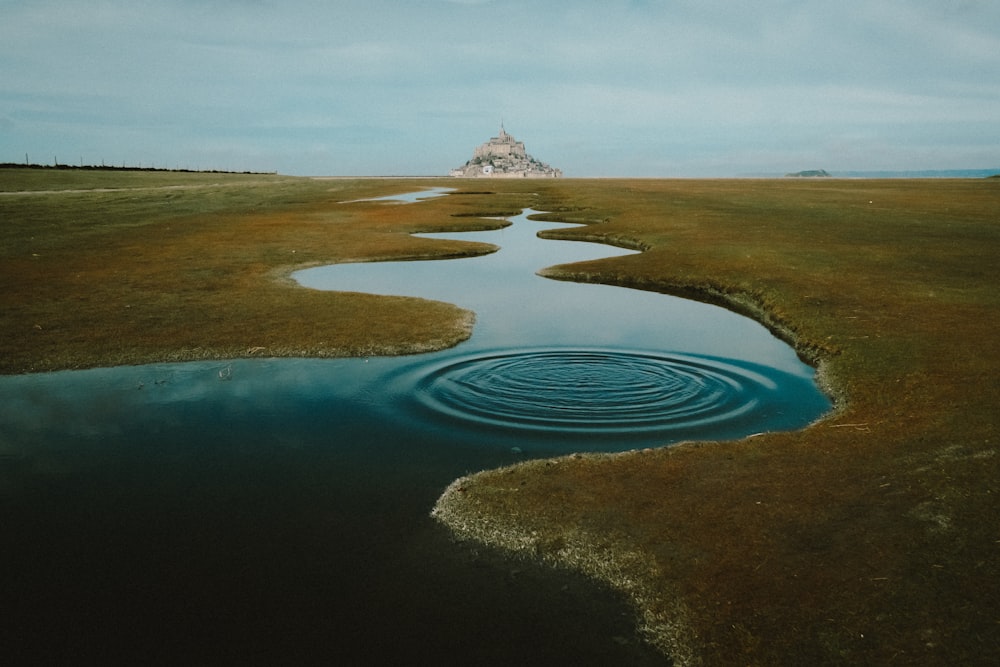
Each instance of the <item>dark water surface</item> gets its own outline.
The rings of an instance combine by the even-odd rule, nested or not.
[[[502,231],[460,235],[502,246],[496,254],[472,259],[335,266],[300,272],[295,278],[308,287],[416,295],[449,301],[477,311],[474,338],[452,350],[414,357],[331,360],[247,360],[142,366],[0,378],[0,594],[4,611],[0,637],[5,663],[298,664],[316,662],[340,664],[657,664],[658,656],[635,640],[632,614],[614,595],[581,578],[509,560],[470,545],[455,545],[427,515],[444,486],[460,474],[534,457],[586,450],[616,451],[695,438],[741,437],[758,431],[802,428],[830,406],[814,385],[812,370],[758,324],[715,307],[633,290],[544,280],[533,273],[544,266],[622,252],[605,246],[538,240],[536,230],[557,225],[519,219]]]

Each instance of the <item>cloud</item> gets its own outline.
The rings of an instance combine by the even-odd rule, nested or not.
[[[246,0],[155,2],[149,0],[6,2],[0,33],[0,64],[6,77],[0,97],[8,122],[0,124],[0,160],[56,152],[91,154],[103,145],[153,161],[186,161],[220,136],[219,158],[292,173],[445,173],[494,131],[501,116],[534,155],[575,175],[646,175],[727,174],[726,161],[791,158],[863,135],[885,141],[885,160],[943,162],[968,153],[969,144],[988,145],[975,158],[1000,165],[1000,149],[985,138],[1000,136],[1000,85],[993,83],[1000,68],[1000,4],[991,2],[907,0],[825,2],[774,0],[745,4],[708,0],[583,0],[571,3],[532,3],[525,0],[401,2],[389,0]]]

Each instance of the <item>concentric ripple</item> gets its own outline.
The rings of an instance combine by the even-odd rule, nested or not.
[[[788,389],[779,385],[797,381],[780,372],[774,377],[767,367],[706,357],[597,349],[543,349],[499,351],[485,354],[455,357],[417,369],[409,395],[420,410],[446,418],[487,426],[551,432],[606,434],[710,429],[723,430],[738,423],[742,431],[757,418],[773,418]]]

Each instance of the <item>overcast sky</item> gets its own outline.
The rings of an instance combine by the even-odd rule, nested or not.
[[[471,158],[474,147],[497,134],[501,122],[537,158],[573,176],[726,176],[820,168],[840,170],[1000,168],[1000,0],[210,0],[0,0],[0,162],[50,162],[268,171],[302,175],[442,175]]]

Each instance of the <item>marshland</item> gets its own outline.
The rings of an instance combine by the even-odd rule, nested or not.
[[[494,250],[473,241],[413,236],[417,233],[489,230],[528,207],[549,221],[579,224],[541,232],[547,238],[595,242],[642,251],[545,268],[546,278],[637,289],[713,303],[756,319],[813,365],[834,409],[807,427],[721,441],[699,440],[618,452],[522,460],[507,450],[485,456],[481,470],[461,467],[432,494],[409,483],[425,464],[400,442],[385,442],[384,455],[401,461],[398,472],[331,492],[320,472],[354,468],[350,455],[328,460],[318,453],[339,408],[306,406],[290,415],[317,419],[315,441],[282,444],[299,457],[283,459],[251,429],[233,427],[240,403],[220,415],[197,415],[197,402],[170,418],[217,420],[220,451],[208,459],[126,448],[151,424],[136,420],[115,443],[118,468],[96,470],[77,452],[7,429],[0,444],[4,520],[12,535],[44,538],[8,551],[4,587],[23,615],[4,629],[6,640],[30,636],[19,648],[41,650],[47,627],[67,628],[89,605],[125,617],[177,583],[195,599],[175,602],[167,618],[185,618],[185,604],[205,615],[217,599],[270,601],[286,606],[267,619],[203,619],[205,627],[232,630],[249,644],[239,658],[305,645],[319,649],[345,616],[317,613],[304,630],[283,626],[296,606],[318,610],[343,591],[312,589],[325,563],[296,553],[301,580],[273,570],[288,557],[282,547],[366,539],[331,529],[337,512],[361,512],[375,521],[396,522],[409,550],[475,580],[499,580],[483,604],[506,602],[511,617],[529,615],[534,602],[581,592],[551,609],[580,609],[578,618],[530,617],[539,634],[558,635],[561,626],[617,613],[621,625],[600,637],[636,661],[668,656],[677,663],[986,663],[1000,651],[1000,545],[998,539],[997,379],[1000,181],[991,180],[598,180],[314,179],[258,175],[1,171],[2,277],[0,368],[10,382],[115,368],[157,368],[127,389],[146,392],[193,361],[206,373],[241,372],[246,359],[363,360],[454,348],[474,335],[475,312],[441,300],[305,289],[290,278],[296,270],[344,262],[476,257]],[[98,544],[117,533],[101,516],[119,516],[128,540],[152,546],[165,539],[168,558],[140,564]],[[407,533],[408,520],[370,490],[392,484],[441,531]],[[261,559],[210,548],[214,530],[245,528],[247,540],[272,540]],[[441,186],[455,188],[451,194],[402,207],[358,200]],[[90,619],[76,640],[77,650],[109,651],[102,621]],[[76,594],[68,604],[53,585],[36,588],[17,571],[36,566]],[[164,483],[158,472],[190,481],[192,461],[213,466],[185,502],[181,482]],[[567,655],[589,630],[566,635],[564,646],[527,645],[538,656]],[[382,581],[352,594],[390,605],[392,582]],[[236,590],[243,581],[279,581],[296,595],[261,589]],[[290,640],[269,646],[246,629],[281,629]],[[394,621],[423,612],[412,599],[386,618]],[[329,502],[322,516],[295,515],[295,508]],[[85,497],[95,504],[65,513],[65,500]],[[420,578],[413,563],[386,571]],[[197,637],[173,654],[197,656]],[[516,586],[536,589],[537,598],[517,598]],[[251,504],[237,504],[246,486],[255,489]],[[197,535],[186,532],[189,516],[200,516]],[[472,639],[449,636],[440,643],[465,646]],[[96,533],[73,532],[77,525],[102,525]],[[145,637],[178,641],[145,628]],[[79,585],[96,572],[107,581]],[[172,498],[164,514],[157,493]]]

